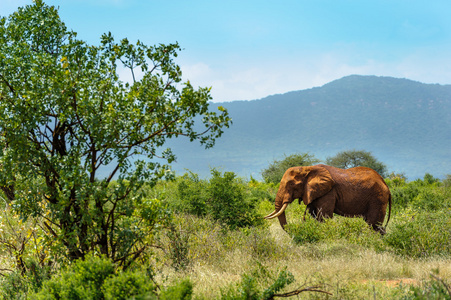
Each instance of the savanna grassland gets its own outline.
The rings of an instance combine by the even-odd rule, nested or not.
[[[380,170],[392,192],[393,206],[385,237],[373,232],[362,219],[336,217],[321,223],[308,217],[302,221],[305,206],[292,204],[287,211],[289,222],[284,232],[276,222],[263,219],[272,209],[281,174],[264,182],[242,179],[235,173],[212,169],[206,180],[191,172],[178,177],[169,169],[176,157],[166,142],[180,136],[210,149],[233,122],[226,107],[210,105],[212,97],[208,87],[194,88],[189,81],[183,82],[181,68],[174,62],[182,48],[178,43],[147,45],[140,41],[133,43],[126,38],[116,41],[112,33],[103,34],[98,44],[90,44],[77,38],[76,32],[66,27],[56,7],[47,5],[43,0],[36,0],[8,16],[0,18],[0,299],[271,299],[288,296],[317,299],[445,299],[451,296],[451,178],[438,179],[427,173],[423,179],[408,182],[404,177]],[[431,123],[421,121],[420,128],[429,128],[446,136],[446,125],[434,124],[434,120],[446,119],[446,101],[436,101],[439,114],[424,115]],[[375,168],[365,151],[352,151],[357,165]],[[285,157],[296,165],[310,165],[317,162],[311,155]],[[421,143],[445,152],[449,147],[420,139]],[[134,80],[124,83],[119,75],[128,69]],[[327,106],[318,104],[312,113],[322,114]],[[419,148],[422,154],[436,155],[428,148]],[[405,139],[412,139],[402,131],[396,131]],[[140,70],[143,74],[135,78],[133,70]],[[372,134],[363,128],[359,136]],[[253,159],[263,161],[250,150]],[[381,128],[369,123],[370,128]]]
[[[163,267],[174,278],[190,277],[193,282],[196,297],[221,298],[228,288],[239,286],[245,291],[246,279],[253,278],[253,283],[261,289],[267,288],[281,271],[286,270],[293,275],[295,281],[283,290],[288,291],[315,286],[332,294],[313,292],[303,292],[302,296],[309,299],[356,299],[369,298],[384,299],[415,298],[414,293],[425,293],[427,298],[434,297],[431,286],[440,285],[439,279],[447,280],[448,288],[451,275],[451,193],[448,181],[441,182],[427,175],[425,179],[407,183],[401,178],[387,179],[393,193],[393,206],[386,236],[382,237],[369,229],[362,219],[352,219],[339,217],[320,223],[310,218],[302,221],[305,206],[292,204],[287,219],[291,220],[287,232],[283,231],[277,221],[256,222],[254,226],[225,231],[224,227],[210,218],[202,218],[187,214],[180,214],[176,219],[181,234],[185,239],[186,260],[174,269]],[[259,195],[255,209],[257,216],[272,211],[276,186],[251,181],[243,184],[248,197]],[[186,206],[180,201],[177,205]]]
[[[390,220],[384,237],[372,231],[362,219],[337,217],[320,223],[308,216],[302,221],[305,205],[292,204],[287,212],[289,223],[285,232],[275,220],[267,221],[260,218],[272,210],[277,185],[238,178],[234,173],[212,170],[212,178],[205,180],[190,172],[172,181],[163,181],[152,188],[144,188],[146,196],[155,201],[168,212],[166,222],[148,234],[153,246],[124,272],[116,269],[115,277],[122,273],[139,274],[145,281],[139,282],[128,279],[118,285],[134,286],[145,293],[135,293],[135,299],[152,299],[151,289],[186,291],[166,298],[197,299],[261,299],[296,291],[305,299],[424,299],[446,299],[449,295],[451,272],[451,183],[449,179],[439,180],[427,174],[422,180],[408,182],[396,176],[386,180],[391,189],[393,200]],[[43,238],[38,219],[23,223],[7,210],[2,214],[2,238],[1,242],[3,299],[13,295],[27,295],[31,299],[43,299],[50,287],[63,283],[56,283],[54,278],[73,278],[85,268],[63,267],[65,259],[55,251],[59,248],[38,248]],[[25,276],[21,278],[20,272],[4,272],[17,268],[21,260],[24,265]],[[101,288],[106,292],[99,299],[120,299],[120,297],[107,297],[108,285]],[[19,256],[15,251],[21,249],[23,253]],[[87,273],[100,272],[94,268]],[[151,281],[153,288],[145,287]],[[315,291],[300,291],[311,288]],[[164,292],[159,297],[165,299]]]

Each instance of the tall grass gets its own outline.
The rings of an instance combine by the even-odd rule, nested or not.
[[[218,173],[215,181],[201,180],[193,174],[178,179],[174,182],[162,182],[154,189],[148,191],[149,197],[161,199],[173,213],[168,227],[154,232],[156,244],[132,269],[137,271],[115,277],[103,285],[106,294],[114,291],[125,292],[124,284],[134,282],[135,286],[145,286],[135,275],[145,272],[166,295],[183,295],[197,299],[222,299],[261,298],[276,293],[283,293],[315,287],[330,294],[311,291],[302,291],[302,299],[415,299],[444,296],[451,283],[451,184],[429,178],[409,183],[388,180],[393,196],[392,216],[384,237],[374,231],[360,218],[346,218],[337,216],[320,223],[308,216],[303,222],[304,205],[291,204],[286,212],[289,222],[284,232],[277,220],[265,221],[260,220],[246,224],[234,223],[234,217],[241,214],[239,209],[222,213],[220,204],[228,199],[213,198],[215,188],[227,189],[234,194],[233,201],[243,201],[253,217],[262,216],[273,210],[276,186],[252,181],[248,182]],[[1,282],[3,288],[17,285],[25,291],[27,286],[20,286],[20,274],[16,274]],[[208,205],[213,201],[217,201],[217,213],[213,213]],[[13,268],[5,264],[3,268]],[[3,250],[2,255],[8,254]]]
[[[303,285],[323,284],[326,290],[334,294],[327,299],[357,299],[372,297],[397,299],[402,296],[409,296],[412,292],[408,284],[399,285],[400,279],[410,279],[409,284],[421,285],[423,281],[428,279],[431,272],[438,267],[441,278],[451,278],[451,256],[444,253],[436,255],[432,253],[420,257],[399,252],[390,242],[389,238],[397,232],[396,225],[404,223],[404,214],[395,215],[385,237],[371,231],[362,219],[350,219],[338,217],[321,223],[309,219],[305,222],[295,221],[295,211],[290,216],[293,221],[288,227],[298,229],[310,226],[329,231],[319,240],[301,242],[294,237],[297,233],[283,231],[275,220],[269,226],[249,228],[228,232],[224,232],[218,224],[208,219],[189,216],[180,216],[179,221],[183,228],[192,232],[188,242],[190,264],[185,270],[177,272],[166,263],[161,266],[162,273],[167,274],[169,278],[182,278],[189,275],[194,284],[194,295],[199,298],[212,299],[221,297],[221,291],[242,280],[242,275],[252,273],[259,263],[274,274],[285,268],[294,276],[295,282],[285,288],[285,291],[293,290]],[[325,296],[306,292],[304,296],[313,299],[320,299]],[[261,289],[268,288],[262,284]],[[396,235],[391,238],[396,240]]]

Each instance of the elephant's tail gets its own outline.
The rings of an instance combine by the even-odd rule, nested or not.
[[[390,219],[391,211],[392,199],[390,191],[389,193],[389,209],[388,216],[385,227],[387,227],[388,223]]]

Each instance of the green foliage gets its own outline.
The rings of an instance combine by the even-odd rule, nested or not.
[[[267,228],[262,227],[253,227],[249,228],[242,228],[239,234],[241,237],[242,241],[240,241],[245,248],[250,250],[253,257],[262,258],[260,259],[268,258],[270,259],[278,256],[283,254],[284,249],[278,248],[274,236],[268,234]],[[236,243],[239,238],[232,235],[229,240],[233,240],[235,244],[225,245],[232,249],[236,247]]]
[[[437,255],[451,255],[451,209],[434,212],[419,212],[407,210],[403,212],[398,216],[397,221],[390,225],[390,232],[384,238],[384,243],[390,247],[395,253],[411,257],[427,257]]]
[[[417,300],[438,299],[451,299],[451,283],[439,277],[439,270],[435,269],[430,275],[430,280],[426,281],[420,286],[416,286],[412,285],[410,288],[411,293],[401,299],[408,300],[413,299]]]
[[[170,163],[176,158],[170,149],[161,149],[168,139],[184,135],[191,141],[197,140],[206,147],[212,147],[231,121],[226,110],[218,106],[218,113],[209,110],[210,88],[194,89],[189,82],[183,83],[181,69],[173,60],[181,49],[178,44],[148,46],[139,41],[134,45],[126,39],[116,42],[111,33],[103,35],[98,46],[78,40],[75,32],[68,30],[59,16],[56,8],[45,4],[42,0],[37,0],[0,21],[0,163],[2,174],[14,174],[14,176],[0,176],[0,188],[13,190],[16,197],[11,201],[13,209],[25,219],[31,216],[45,217],[45,234],[67,249],[65,253],[70,260],[82,258],[89,252],[101,253],[126,266],[139,256],[149,244],[144,238],[163,218],[159,218],[158,210],[144,209],[145,215],[138,213],[144,197],[139,191],[145,181],[152,186],[158,179],[172,176],[167,165],[155,161],[160,156]],[[117,71],[123,67],[131,72],[133,79],[130,83],[121,81]],[[139,79],[133,75],[136,68],[143,72]],[[145,223],[147,228],[136,226]]]
[[[443,179],[443,184],[445,188],[451,188],[451,174],[447,174],[444,180]]]
[[[261,299],[273,299],[274,295],[295,281],[294,277],[286,268],[280,271],[276,277],[267,270],[267,269],[257,262],[258,268],[249,274],[243,274],[241,280],[238,284],[234,284],[223,290],[221,290],[221,300],[246,300],[250,299],[254,300]],[[269,287],[263,289],[260,287],[264,285]]]
[[[58,274],[56,274],[50,279],[44,282],[42,289],[36,293],[29,296],[29,299],[66,299],[70,300],[77,299],[129,299],[134,297],[137,299],[143,298],[151,300],[156,290],[156,287],[151,279],[143,272],[126,270],[128,271],[117,272],[112,261],[108,259],[89,255],[83,260],[78,260],[73,264],[68,266]]]
[[[262,222],[260,215],[257,210],[259,201],[264,197],[271,197],[265,187],[260,187],[254,183],[250,185],[239,178],[232,172],[221,172],[215,169],[211,169],[211,176],[209,180],[201,180],[197,175],[192,173],[186,174],[177,180],[177,194],[178,198],[176,203],[168,204],[180,212],[192,214],[199,216],[209,216],[214,220],[231,229],[261,224]]]
[[[207,188],[208,185],[206,181],[199,179],[199,175],[189,172],[178,179],[177,194],[179,201],[180,205],[176,208],[181,211],[199,216],[206,216],[208,209],[207,203],[208,199]]]
[[[274,295],[275,294],[280,291],[288,285],[294,282],[295,281],[294,277],[290,272],[285,269],[280,272],[276,280],[268,288],[264,290],[262,295],[262,299],[272,299]]]
[[[401,186],[405,184],[407,180],[407,178],[405,174],[403,173],[397,173],[391,172],[385,180],[389,186]]]
[[[312,218],[309,215],[304,221],[297,223],[289,223],[286,227],[287,232],[292,236],[294,242],[298,244],[313,243],[324,240],[327,237],[324,224],[323,224]]]
[[[254,225],[261,223],[261,219],[256,210],[258,198],[246,197],[244,189],[244,185],[242,181],[236,178],[236,175],[232,172],[225,172],[224,174],[212,168],[212,176],[209,181],[208,193],[209,197],[209,210],[213,219],[216,220],[232,229]]]
[[[289,223],[286,227],[287,231],[292,237],[294,242],[298,244],[313,243],[324,241],[330,241],[338,239],[342,239],[352,243],[364,245],[371,244],[378,241],[380,238],[379,234],[374,232],[362,218],[354,218],[336,217],[331,219],[327,219],[323,222],[319,222],[315,219],[308,215],[305,220],[298,223]]]
[[[320,160],[316,159],[312,154],[306,153],[301,154],[297,153],[298,154],[294,154],[287,156],[281,160],[274,160],[267,168],[263,169],[261,173],[263,178],[266,183],[271,183],[278,184],[282,178],[286,170],[291,167],[300,166],[307,166],[314,165],[320,162]]]
[[[17,300],[27,299],[27,295],[30,288],[29,287],[30,285],[20,273],[20,272],[16,270],[7,275],[0,279],[0,299],[19,299]]]
[[[450,187],[446,185],[446,178],[442,183],[437,179],[428,174],[425,175],[423,180],[419,179],[411,182],[401,181],[396,178],[388,178],[386,181],[390,189],[395,210],[399,210],[405,208],[422,209],[428,211],[433,211],[442,209],[451,208],[451,191]]]
[[[298,223],[289,223],[286,227],[287,232],[292,236],[294,242],[301,245],[308,243],[331,242],[334,240],[341,240],[366,247],[373,248],[378,251],[391,251],[397,254],[410,257],[417,257],[446,256],[451,254],[451,211],[448,209],[434,212],[421,212],[410,210],[405,210],[397,214],[397,218],[390,224],[390,229],[384,237],[375,232],[366,224],[362,218],[352,218],[336,217],[332,219],[327,219],[323,222],[319,222],[309,216],[306,220]]]
[[[361,150],[350,150],[337,153],[335,156],[326,158],[326,164],[339,168],[346,169],[359,166],[367,167],[372,169],[379,173],[383,177],[387,177],[387,169],[386,165],[376,159],[370,152]]]
[[[189,300],[192,298],[193,290],[193,285],[189,279],[185,279],[169,287],[162,291],[159,297],[160,300]]]
[[[102,288],[105,280],[110,276],[114,274],[114,266],[112,262],[105,258],[100,258],[92,256],[87,256],[85,260],[78,260],[64,271],[62,271],[60,276],[55,276],[51,279],[45,282],[44,282],[42,290],[29,298],[33,299],[86,299],[104,299]]]
[[[144,273],[139,272],[123,271],[125,272],[120,272],[115,276],[111,276],[105,279],[104,283],[102,285],[102,290],[105,300],[114,299],[126,299],[143,297],[148,294],[152,294],[151,293],[156,290],[154,285]]]

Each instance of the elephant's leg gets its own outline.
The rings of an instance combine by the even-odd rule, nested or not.
[[[379,205],[370,205],[367,213],[365,216],[365,220],[368,224],[372,226],[373,230],[377,232],[380,232],[383,236],[385,233],[385,228],[383,227],[383,223],[385,216],[386,211],[386,207]]]
[[[307,204],[306,210],[312,217],[316,219],[317,217],[317,210],[316,206],[312,203],[311,202],[308,206]]]
[[[379,225],[373,224],[372,227],[374,231],[378,232],[382,235],[385,235],[386,233],[385,228],[381,225]]]
[[[315,216],[317,220],[321,222],[326,218],[332,218],[333,216],[334,211],[335,207],[335,200],[332,195],[326,195],[314,201],[315,205]]]

